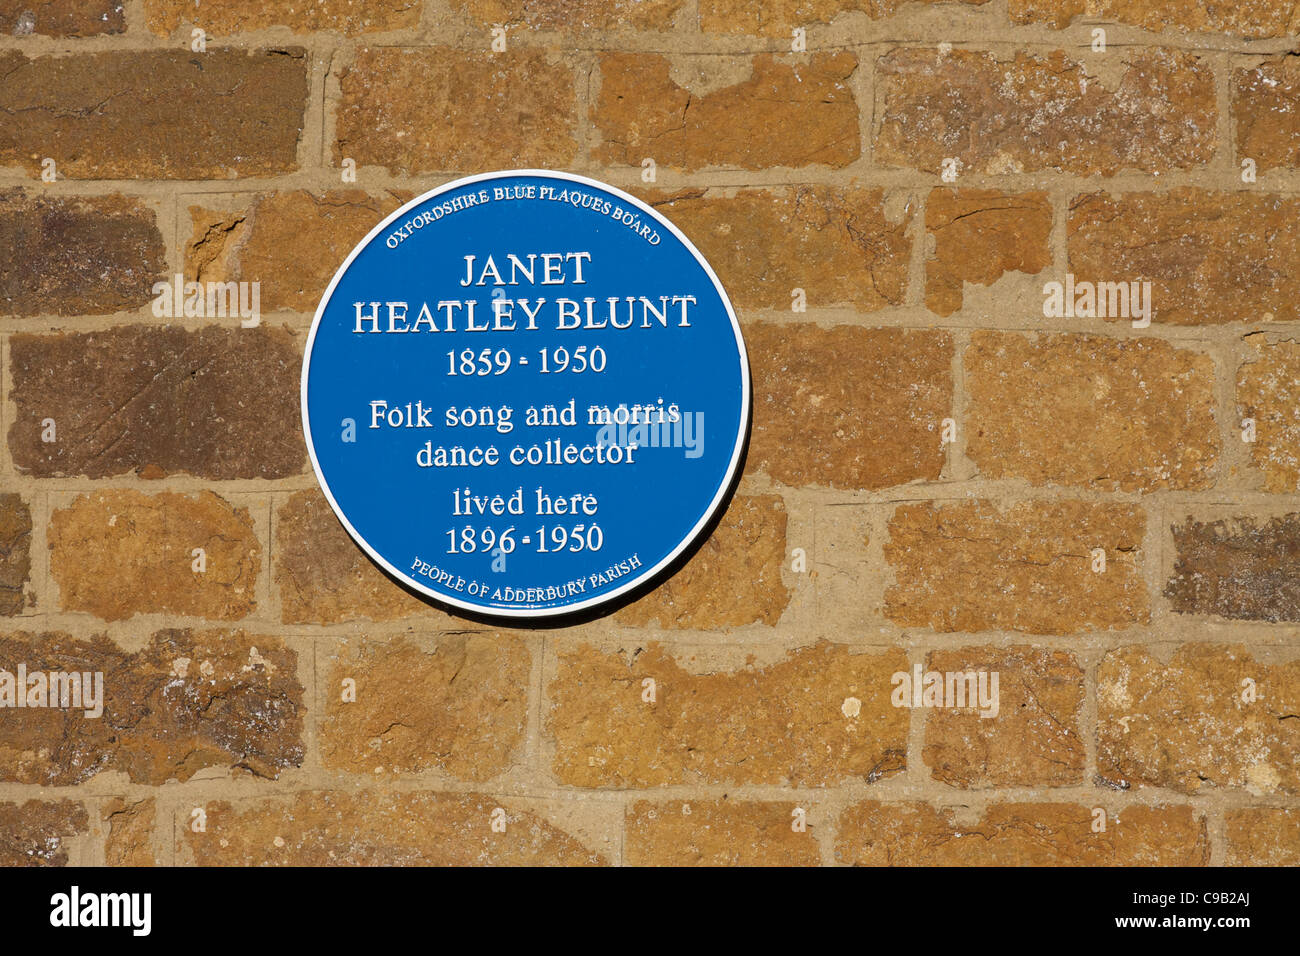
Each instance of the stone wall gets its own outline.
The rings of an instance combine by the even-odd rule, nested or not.
[[[1300,863],[1300,312],[1300,16],[1289,2],[777,0],[231,0],[0,0],[0,375],[0,667],[104,672],[108,698],[101,719],[50,709],[0,709],[0,863],[1184,864]],[[642,600],[580,627],[503,632],[441,612],[394,585],[349,540],[319,493],[302,441],[297,395],[302,349],[319,296],[352,245],[404,200],[464,174],[516,166],[568,169],[638,193],[684,229],[714,265],[738,308],[752,358],[755,420],[745,475],[724,520],[688,565]],[[261,322],[155,315],[152,285],[174,277],[260,283]],[[894,673],[998,671],[1000,711],[893,706]],[[1152,318],[1044,313],[1048,282],[1150,282]]]

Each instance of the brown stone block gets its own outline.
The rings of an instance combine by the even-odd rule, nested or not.
[[[0,165],[20,165],[35,176],[44,157],[55,159],[59,176],[75,179],[217,179],[271,175],[294,170],[308,92],[308,55],[303,49],[245,50],[213,49],[201,54],[178,50],[131,50],[29,58],[14,50],[0,53],[0,111],[23,114],[23,121],[0,126]]]
[[[842,646],[823,644],[796,650],[774,664],[711,673],[688,668],[655,643],[627,658],[584,646],[561,652],[550,690],[551,710],[547,726],[555,741],[554,772],[561,781],[573,786],[630,788],[695,783],[825,786],[856,778],[870,782],[905,768],[909,714],[890,703],[891,675],[908,667],[903,651],[855,653]]]
[[[157,35],[168,35],[182,25],[201,27],[210,34],[226,36],[242,32],[280,26],[288,27],[296,33],[332,31],[351,36],[374,32],[414,28],[418,26],[422,6],[419,0],[318,0],[307,4],[293,0],[224,0],[202,3],[197,0],[143,0],[149,29]]]
[[[1012,21],[1019,23],[1044,23],[1055,28],[1063,28],[1080,19],[1127,24],[1158,32],[1220,32],[1243,37],[1281,37],[1294,34],[1300,27],[1295,6],[1287,0],[1250,0],[1231,4],[1205,3],[1200,0],[1008,0]]]
[[[1074,334],[1023,334],[975,331],[965,355],[966,380],[969,391],[967,454],[986,478],[1024,478],[1034,485],[1061,484],[1111,491],[1201,490],[1213,486],[1220,450],[1212,357],[1151,338],[1118,339]]]
[[[101,478],[136,472],[155,479],[177,471],[215,480],[243,478],[277,479],[301,474],[307,461],[299,413],[300,346],[291,330],[263,327],[247,329],[211,326],[191,331],[175,326],[136,325],[89,333],[17,334],[10,339],[10,396],[17,410],[7,440],[18,470],[40,477],[82,476]],[[54,441],[47,441],[50,418],[54,423]]]
[[[814,866],[820,863],[819,849],[810,826],[798,833],[792,827],[797,809],[796,803],[730,800],[724,799],[661,802],[636,801],[626,813],[625,863],[632,866]]]
[[[206,804],[206,833],[178,827],[178,848],[200,866],[290,865],[295,866],[480,866],[601,865],[607,861],[533,811],[515,808],[512,802],[476,794],[311,791],[232,803],[221,801]]]
[[[743,190],[725,198],[697,190],[644,197],[688,236],[714,268],[736,308],[790,310],[794,288],[803,289],[809,308],[848,304],[863,313],[904,304],[912,242],[907,233],[913,217],[906,207],[891,219],[884,190],[812,186]]]
[[[21,614],[34,600],[28,589],[30,583],[32,518],[29,506],[18,493],[0,493],[0,615],[12,617]]]
[[[501,633],[445,634],[433,645],[403,637],[387,641],[357,639],[343,643],[329,659],[321,692],[325,706],[320,733],[322,761],[327,768],[370,775],[419,773],[435,767],[464,780],[483,781],[503,773],[517,759],[526,734],[528,691],[533,658],[523,638]],[[345,681],[351,680],[354,700],[345,699]]]
[[[1228,864],[1240,866],[1300,866],[1300,808],[1246,808],[1226,811],[1225,822]]]
[[[124,33],[126,28],[124,5],[120,0],[0,0],[0,33],[9,36],[21,37],[34,35],[57,37],[82,37]]]
[[[1163,787],[1185,793],[1197,793],[1209,788],[1245,789],[1255,794],[1300,793],[1300,769],[1295,762],[1300,743],[1300,663],[1270,664],[1255,660],[1243,645],[1189,644],[1180,646],[1167,663],[1147,648],[1135,645],[1109,652],[1098,668],[1098,771],[1104,778],[1124,784]]]
[[[749,78],[697,95],[671,78],[669,59],[658,54],[610,52],[599,54],[600,88],[590,119],[603,138],[594,155],[600,162],[637,166],[648,156],[661,166],[687,170],[722,167],[756,170],[772,167],[847,166],[860,155],[859,109],[849,83],[858,63],[852,52],[813,53],[808,59],[789,62],[766,53],[753,57]]]
[[[926,307],[944,317],[961,309],[965,283],[989,286],[1009,271],[1037,274],[1051,263],[1049,244],[1053,215],[1046,193],[1009,194],[996,190],[938,188],[931,191],[927,200],[925,216],[927,233],[934,237],[934,255],[926,264]]]
[[[0,778],[10,782],[48,786],[75,786],[104,771],[123,771],[132,782],[160,785],[173,778],[184,782],[207,766],[237,769],[273,780],[282,770],[302,764],[303,690],[297,679],[297,654],[272,637],[237,632],[170,629],[156,632],[141,651],[128,652],[101,635],[84,641],[57,633],[0,636],[0,666],[13,675],[23,663],[30,683],[38,674],[71,673],[82,675],[81,705],[91,703],[87,681],[102,687],[101,713],[62,706],[62,691],[57,695],[60,706],[32,706],[34,687],[29,683],[26,707],[4,710],[6,732],[0,747]]]
[[[1074,197],[1068,214],[1067,233],[1069,268],[1079,282],[1151,282],[1152,322],[1175,325],[1204,325],[1242,322],[1293,321],[1300,317],[1300,276],[1293,266],[1300,256],[1300,200],[1251,192],[1213,192],[1183,187],[1164,193],[1130,193],[1116,198],[1100,192]]]
[[[591,30],[633,29],[638,30],[669,30],[686,0],[453,0],[453,7],[461,10],[482,27],[506,25],[536,30],[554,30],[575,33]]]
[[[561,57],[522,47],[498,54],[437,48],[363,48],[357,51],[354,62],[339,75],[343,98],[338,108],[335,162],[350,156],[361,166],[383,166],[391,172],[414,174],[435,171],[477,172],[505,168],[565,168],[574,161],[578,148],[574,114],[576,99],[573,70]]]
[[[1182,523],[1172,527],[1176,564],[1163,592],[1175,612],[1215,615],[1229,619],[1280,622],[1300,621],[1300,513],[1267,519],[1246,517],[1203,522],[1188,515]]]
[[[679,629],[704,629],[740,626],[755,623],[775,625],[790,601],[790,590],[780,578],[786,543],[786,514],[783,500],[777,495],[735,495],[719,523],[684,566],[634,602],[617,611],[614,618],[620,624],[639,627],[654,625]]]
[[[236,211],[221,211],[198,206],[188,207],[194,230],[184,249],[186,280],[204,282],[258,281],[262,309],[314,313],[333,276],[355,246],[386,216],[397,209],[405,198],[390,194],[373,196],[357,190],[339,190],[318,194],[303,190],[257,195]]]
[[[0,193],[0,244],[16,253],[0,259],[0,312],[15,316],[104,314],[135,309],[151,301],[153,283],[164,278],[166,266],[164,246],[153,212],[138,199],[120,196],[90,197],[31,197],[16,189]]]
[[[1150,618],[1149,601],[1141,573],[1141,550],[1146,521],[1144,511],[1130,505],[1069,501],[1027,501],[1000,508],[987,500],[946,504],[928,503],[899,505],[890,521],[884,557],[894,570],[895,582],[885,593],[885,615],[902,627],[926,627],[945,632],[1009,630],[1038,634],[1061,634],[1122,628],[1146,623]],[[1105,552],[1106,570],[1100,574],[1092,570],[1095,548]]]
[[[998,648],[985,646],[930,652],[925,662],[926,672],[999,674],[995,707],[981,708],[978,697],[966,696],[967,707],[955,709],[947,707],[926,710],[923,758],[933,778],[951,786],[967,789],[1065,786],[1084,783],[1085,751],[1080,725],[1085,692],[1083,670],[1074,654],[1025,646]]]
[[[962,172],[1005,174],[1050,169],[1082,175],[1112,175],[1124,169],[1158,172],[1204,165],[1213,156],[1216,140],[1216,104],[1212,70],[1195,54],[1159,49],[1144,49],[1109,54],[1124,58],[1125,69],[1115,88],[1089,75],[1082,64],[1057,51],[1042,55],[1021,51],[1004,60],[983,51],[901,48],[879,58],[876,74],[882,100],[874,153],[877,162],[939,174],[945,159],[959,159]]]
[[[1263,471],[1265,490],[1272,492],[1293,492],[1300,488],[1300,344],[1289,342],[1261,345],[1258,360],[1244,364],[1239,369],[1237,379],[1237,405],[1244,418],[1254,419],[1256,426],[1255,441],[1249,446],[1253,463]]]
[[[1233,76],[1232,109],[1236,127],[1237,159],[1253,159],[1258,169],[1295,168],[1300,163],[1300,68],[1293,57],[1287,54],[1270,58],[1255,68],[1236,71]],[[1300,11],[1296,12],[1295,28],[1300,30]]]
[[[453,620],[431,604],[407,592],[375,565],[339,522],[321,491],[297,491],[278,508],[273,578],[280,594],[282,621],[287,624],[332,624],[363,619],[386,621],[419,614],[441,624]]]
[[[110,866],[154,866],[163,865],[153,849],[153,833],[156,821],[156,801],[152,796],[134,801],[123,798],[114,798],[105,805],[102,812],[102,820],[108,829],[105,845],[105,865]]]
[[[850,806],[841,817],[835,855],[838,861],[857,865],[888,866],[1203,866],[1209,863],[1210,848],[1205,816],[1190,806],[1133,806],[1108,811],[1105,832],[1094,832],[1094,809],[1077,804],[1013,803],[994,804],[972,822],[958,819],[957,812],[920,803],[884,803],[869,801]]]
[[[246,616],[256,607],[255,586],[261,563],[261,549],[247,508],[236,508],[212,492],[146,494],[132,490],[107,490],[84,494],[53,512],[49,527],[50,573],[58,588],[63,610],[86,612],[109,621],[124,620],[137,614],[167,613],[230,621]],[[204,571],[195,571],[196,548],[203,548]]]
[[[920,3],[928,4],[939,3],[947,0],[761,0],[699,0],[701,28],[707,32],[789,37],[793,28],[833,22],[841,14],[862,13],[873,20],[895,16],[900,10],[908,12]],[[963,4],[978,6],[989,0],[956,0]]]
[[[85,834],[89,826],[89,817],[83,805],[69,800],[29,800],[24,803],[0,803],[0,866],[67,866],[69,856],[65,841]]]
[[[943,468],[942,420],[952,414],[952,339],[948,332],[923,330],[869,329],[844,326],[827,329],[805,325],[749,323],[744,328],[754,387],[754,422],[746,470],[767,473],[781,483],[794,486],[817,485],[848,489],[877,489],[914,481],[938,479]]]

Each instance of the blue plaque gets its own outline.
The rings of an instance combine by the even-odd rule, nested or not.
[[[710,266],[682,233],[655,210],[628,194],[584,177],[550,171],[520,170],[469,177],[430,191],[389,216],[352,251],[329,285],[311,326],[302,373],[302,418],[313,467],[334,512],[360,546],[396,579],[449,606],[489,615],[538,618],[594,608],[647,583],[682,554],[710,523],[733,487],[749,427],[750,378],[741,329],[725,292]]]

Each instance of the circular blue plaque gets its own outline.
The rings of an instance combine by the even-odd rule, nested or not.
[[[750,382],[746,352],[735,313],[715,273],[686,237],[654,209],[624,192],[583,177],[543,170],[517,170],[463,178],[421,196],[388,217],[355,248],[333,278],[317,311],[306,347],[302,379],[303,424],[313,468],[338,519],[372,558],[400,581],[448,605],[493,616],[540,617],[594,608],[645,583],[681,555],[721,508],[736,476],[749,424]]]

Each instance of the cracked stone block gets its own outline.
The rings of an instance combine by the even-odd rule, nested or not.
[[[211,282],[259,282],[260,307],[265,311],[281,310],[314,313],[335,273],[352,249],[385,217],[410,197],[405,193],[374,195],[355,190],[337,190],[320,193],[297,190],[257,195],[236,211],[225,211],[190,205],[192,234],[184,249],[186,281]]]
[[[1293,267],[1300,254],[1300,199],[1241,191],[1223,192],[1181,187],[1162,193],[1129,192],[1121,196],[1098,193],[1080,195],[1071,200],[1067,223],[1068,264],[1077,282],[1151,282],[1152,323],[1176,325],[1206,325],[1236,322],[1262,323],[1300,319],[1300,275]]]
[[[984,646],[932,652],[926,658],[925,671],[943,674],[986,674],[986,689],[992,691],[991,674],[997,673],[997,692],[987,704],[967,696],[966,707],[949,707],[926,708],[923,759],[935,780],[961,789],[987,789],[1003,787],[1059,787],[1084,783],[1086,757],[1080,722],[1085,695],[1085,673],[1074,654],[1020,645],[1007,648]]]
[[[996,190],[936,188],[930,192],[926,202],[925,221],[927,234],[934,238],[934,256],[926,262],[926,307],[944,317],[961,309],[965,283],[989,286],[1010,271],[1036,275],[1052,263],[1049,242],[1054,217],[1045,192],[1011,194]]]
[[[16,411],[7,440],[18,471],[41,477],[84,476],[97,479],[136,472],[149,479],[180,472],[216,480],[243,478],[277,479],[303,473],[307,459],[299,418],[300,337],[288,329],[210,326],[192,331],[174,326],[130,325],[99,332],[50,334],[18,334],[10,337],[10,385]],[[54,441],[48,441],[52,419]]]
[[[157,820],[156,801],[152,796],[137,800],[123,798],[113,798],[103,806],[101,818],[108,830],[105,840],[105,865],[110,866],[161,866],[164,861],[155,852],[153,846],[153,834]]]

